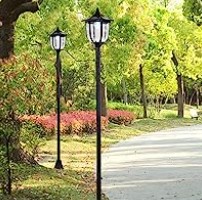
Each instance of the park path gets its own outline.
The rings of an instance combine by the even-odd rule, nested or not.
[[[196,125],[192,126],[183,127],[146,134],[124,141],[110,147],[111,148],[102,155],[102,183],[103,191],[110,200],[202,200],[202,125]]]

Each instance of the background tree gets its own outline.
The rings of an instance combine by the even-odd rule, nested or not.
[[[184,92],[184,87],[186,87],[184,84],[184,79],[189,78],[193,78],[193,81],[199,75],[200,75],[198,62],[199,62],[201,55],[201,51],[199,51],[201,44],[201,33],[199,34],[200,30],[201,31],[199,27],[189,21],[183,16],[178,12],[179,13],[173,13],[169,21],[169,26],[173,28],[175,30],[176,40],[177,45],[173,52],[173,60],[176,67],[177,76],[178,84],[178,97],[179,101],[178,108],[178,115],[179,117],[183,117],[183,105],[186,98]],[[178,63],[178,65],[175,64]]]
[[[0,58],[8,58],[13,55],[14,51],[14,34],[16,21],[17,21],[20,15],[26,12],[33,12],[33,13],[39,10],[39,6],[42,2],[43,0],[36,1],[28,0],[14,0],[16,1],[10,0],[4,0],[0,1]]]
[[[199,26],[201,26],[202,24],[202,1],[200,0],[184,0],[183,8],[183,12],[186,17],[190,20],[194,22]]]
[[[29,156],[29,155],[25,153],[21,147],[20,138],[20,132],[21,122],[18,116],[25,114],[29,115],[32,114],[43,114],[52,109],[55,101],[52,97],[52,93],[54,92],[52,83],[49,72],[37,60],[32,58],[26,55],[20,57],[13,57],[7,61],[0,61],[0,83],[1,87],[0,96],[0,132],[5,135],[7,134],[11,135],[11,146],[12,151],[11,156],[14,161],[20,161],[35,162]],[[0,145],[4,144],[3,136],[1,133],[0,140]]]

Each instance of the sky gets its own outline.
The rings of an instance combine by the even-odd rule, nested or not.
[[[181,5],[182,5],[183,1],[184,0],[171,0],[169,4],[169,9],[172,10]]]

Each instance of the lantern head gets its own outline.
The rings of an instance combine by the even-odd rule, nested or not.
[[[96,45],[100,45],[106,42],[108,38],[109,34],[109,25],[112,20],[111,20],[107,18],[102,16],[98,8],[97,9],[94,15],[91,17],[85,20],[84,20],[86,24],[86,28],[87,36],[90,42],[94,43]]]
[[[66,38],[66,34],[59,30],[59,28],[58,28],[50,35],[50,39],[51,47],[57,51],[59,51],[63,49],[64,49],[65,45]]]

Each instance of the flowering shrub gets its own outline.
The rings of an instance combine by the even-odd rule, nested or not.
[[[61,133],[64,134],[75,134],[80,135],[84,133],[88,133],[90,134],[96,131],[96,115],[94,111],[74,111],[76,112],[65,113],[61,113]],[[57,116],[58,115],[54,114],[53,115],[37,116],[38,115],[25,116],[21,117],[21,120],[26,121],[31,121],[42,126],[46,131],[49,134],[54,134],[57,126]],[[101,119],[102,130],[106,128],[108,124],[108,122],[107,118],[103,117]]]
[[[73,112],[65,113],[61,113],[60,117],[61,119],[61,134],[74,134],[81,135],[85,133],[91,134],[96,131],[96,115],[95,111],[75,111]],[[49,115],[40,116],[36,115],[29,115],[31,116],[25,115],[19,119],[23,121],[29,121],[33,122],[38,125],[39,125],[44,129],[47,134],[51,135],[55,134],[55,132],[57,125],[57,116],[56,114],[53,114]],[[105,117],[101,117],[101,123],[102,129],[106,128],[108,124],[108,121],[121,125],[127,125],[131,123],[135,118],[135,116],[132,112],[119,110],[109,110],[108,113],[108,118]]]
[[[127,125],[129,124],[136,118],[133,112],[126,111],[120,110],[109,110],[108,113],[108,120],[113,123],[121,125]]]

